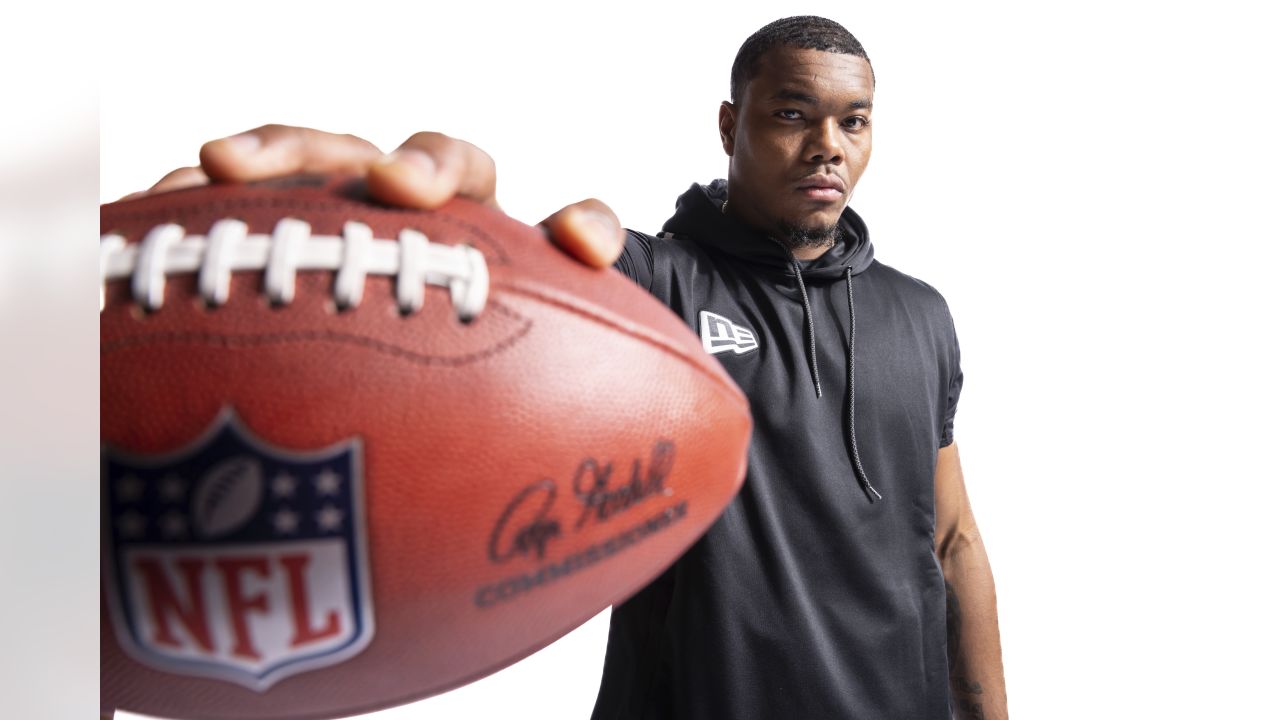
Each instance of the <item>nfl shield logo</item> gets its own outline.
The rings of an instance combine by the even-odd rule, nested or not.
[[[119,644],[136,660],[165,671],[223,679],[260,691],[293,674],[338,663],[360,653],[370,642],[374,631],[366,549],[359,441],[355,438],[321,450],[297,453],[272,447],[255,437],[228,408],[202,436],[178,452],[146,458],[102,447],[104,576],[110,613]]]

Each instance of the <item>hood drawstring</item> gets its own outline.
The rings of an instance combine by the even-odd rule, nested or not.
[[[853,268],[846,266],[843,274],[846,285],[849,309],[849,338],[847,363],[848,371],[848,396],[847,437],[854,464],[855,474],[862,489],[872,503],[882,498],[881,494],[872,486],[862,464],[856,441],[855,418],[855,341],[856,321],[852,283]],[[816,341],[811,309],[799,262],[788,247],[775,239],[778,245],[782,247],[790,262],[794,277],[799,287],[806,324],[810,370],[817,397],[821,398],[822,394],[816,358]]]
[[[847,368],[848,366],[848,436],[854,462],[855,470],[861,485],[869,500],[874,503],[878,499],[883,499],[879,492],[872,486],[862,465],[856,441],[854,400],[855,402],[855,338],[856,324],[852,282],[852,268],[846,267],[844,274],[847,288],[849,312],[849,339]]]
[[[808,357],[812,379],[817,397],[821,398],[822,394],[816,359],[816,342],[811,309],[807,294],[807,290],[804,284],[799,263],[789,248],[779,241],[775,240],[785,251],[790,261],[795,278],[799,286],[806,323],[808,346]]]

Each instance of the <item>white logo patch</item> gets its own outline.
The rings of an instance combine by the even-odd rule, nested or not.
[[[740,355],[759,348],[754,332],[747,327],[734,324],[725,317],[704,310],[699,313],[701,339],[705,350],[712,355],[730,351]]]

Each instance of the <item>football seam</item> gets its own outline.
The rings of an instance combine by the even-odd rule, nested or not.
[[[492,357],[510,348],[530,332],[533,326],[532,321],[492,301],[489,308],[523,321],[519,328],[496,343],[480,351],[461,356],[435,356],[418,352],[370,337],[332,330],[296,331],[240,335],[232,335],[212,332],[168,331],[141,333],[104,344],[100,354],[104,356],[131,347],[156,343],[194,343],[219,345],[226,348],[296,342],[332,342],[353,345],[422,365],[456,367],[466,365]]]
[[[640,325],[630,326],[621,322],[610,314],[585,308],[549,293],[523,285],[500,283],[505,291],[523,295],[560,308],[607,326],[676,357],[712,380],[724,392],[735,399],[750,418],[750,409],[743,393],[731,379],[724,377],[705,367],[687,352],[664,338],[656,331],[645,329]]]

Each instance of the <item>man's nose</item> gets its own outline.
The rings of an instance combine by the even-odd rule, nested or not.
[[[843,160],[842,131],[837,120],[831,117],[811,127],[806,148],[807,156],[811,162],[820,163],[838,163]]]

